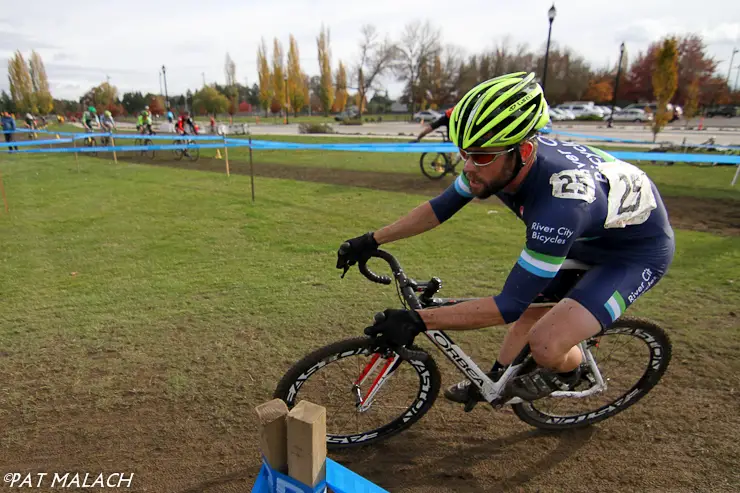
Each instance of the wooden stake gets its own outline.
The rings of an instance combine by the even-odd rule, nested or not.
[[[252,148],[252,143],[251,130],[249,136],[249,156],[250,170],[251,184],[251,188],[252,202],[255,203],[255,198],[254,175],[253,163]]]
[[[9,211],[9,207],[5,191],[1,173],[0,174],[0,191],[2,194],[3,199],[6,213],[10,212]]]
[[[224,154],[226,167],[227,176],[230,176],[229,162],[228,153],[228,147],[227,149],[226,144],[225,133],[223,136],[224,150],[225,150]]]
[[[79,174],[79,167],[78,154],[79,153],[75,152],[75,158],[77,167],[77,171]],[[73,147],[76,148],[76,140],[73,136]]]
[[[113,135],[111,134],[110,138],[112,146],[115,147],[115,141]],[[113,153],[114,161],[117,165],[117,155],[115,150],[113,150]]]
[[[326,478],[326,408],[304,400],[299,402],[288,414],[287,422],[288,462],[288,469],[290,477],[308,486],[315,487]]]
[[[275,399],[257,406],[255,410],[260,420],[260,446],[261,452],[268,464],[273,468],[283,473],[287,474],[288,470],[287,447],[287,423],[288,409],[286,403],[280,399]]]

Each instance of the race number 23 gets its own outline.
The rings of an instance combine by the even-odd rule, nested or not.
[[[624,184],[625,189],[621,197],[620,203],[618,208],[617,215],[621,215],[625,213],[630,213],[636,211],[640,204],[642,185],[642,176],[634,174],[630,176],[620,173],[618,176],[619,180]]]

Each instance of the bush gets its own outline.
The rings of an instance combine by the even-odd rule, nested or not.
[[[329,123],[300,123],[298,126],[299,134],[331,134],[336,133]]]
[[[581,115],[575,118],[575,120],[580,121],[602,121],[605,119],[597,115]]]
[[[341,120],[340,124],[343,125],[361,125],[363,124],[362,120],[358,119],[351,119],[345,118]]]

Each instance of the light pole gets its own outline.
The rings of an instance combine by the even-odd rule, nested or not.
[[[552,24],[556,15],[556,11],[554,3],[548,11],[549,28],[546,49],[544,64],[544,68],[543,72],[542,83],[543,95],[545,91],[547,75],[548,62]]]
[[[612,126],[614,110],[616,103],[620,77],[621,75],[622,62],[625,49],[625,45],[623,41],[620,46],[620,54],[618,66],[618,70],[615,83],[612,102],[611,108],[611,112],[609,116],[608,127],[611,128]]]
[[[284,87],[286,96],[285,107],[286,115],[286,119],[285,120],[287,125],[289,122],[289,113],[288,109],[289,105],[288,82],[288,78],[287,74],[284,74]]]
[[[728,87],[729,85],[729,80],[732,69],[732,64],[734,60],[734,56],[739,50],[736,48],[734,48],[732,54],[729,66],[730,67],[728,71],[727,81]]]
[[[166,72],[165,67],[166,66],[162,65],[162,72],[164,80],[165,95],[166,101],[166,109],[169,109],[169,103],[167,89]]]

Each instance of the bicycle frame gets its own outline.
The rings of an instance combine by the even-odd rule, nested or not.
[[[495,407],[520,403],[523,400],[517,397],[507,398],[503,395],[508,381],[516,376],[530,355],[529,344],[524,347],[498,380],[494,381],[483,372],[477,364],[442,330],[429,330],[424,334],[478,389],[485,401]],[[364,412],[369,409],[375,396],[392,375],[400,362],[401,356],[394,352],[392,357],[387,360],[381,358],[379,353],[375,355],[361,373],[353,388],[357,394],[357,412]],[[388,253],[379,250],[375,256],[386,260],[390,265],[396,280],[407,303],[414,309],[423,309],[422,299],[427,293],[426,289],[432,282],[420,285],[407,277],[394,257]],[[558,391],[551,393],[550,397],[583,398],[606,390],[607,386],[585,341],[581,341],[578,345],[595,380],[595,385],[584,391]],[[428,307],[434,307],[460,303],[470,299],[431,298],[427,295]],[[359,386],[382,364],[383,366],[363,399],[359,392]],[[359,267],[363,275],[372,281],[389,284],[390,278],[378,276],[367,269],[365,263],[361,263]],[[568,269],[583,269],[585,265],[574,261],[566,261],[561,268]],[[425,294],[419,297],[414,293],[415,289],[425,289]],[[547,306],[549,303],[534,303],[530,306]],[[408,360],[413,366],[414,360]]]

